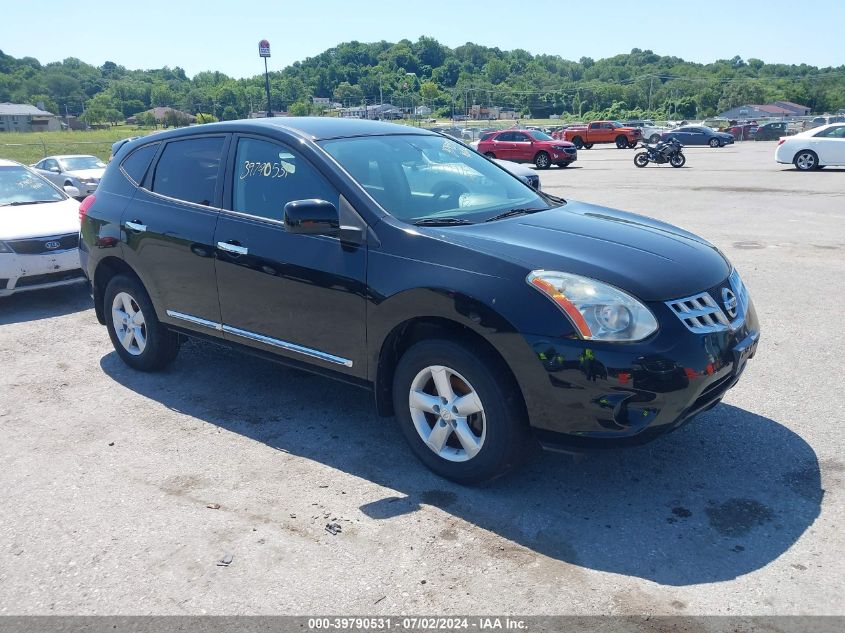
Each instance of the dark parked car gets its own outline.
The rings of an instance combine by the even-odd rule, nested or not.
[[[775,140],[788,135],[788,124],[785,122],[773,122],[771,123],[767,123],[757,128],[755,137],[755,141]]]
[[[520,461],[532,441],[551,447],[591,447],[642,442],[675,428],[718,403],[739,378],[758,343],[758,321],[748,293],[736,271],[717,248],[679,228],[644,217],[544,195],[458,142],[427,131],[380,122],[325,118],[280,118],[227,122],[173,130],[126,143],[111,162],[97,192],[81,204],[81,264],[91,282],[97,319],[105,325],[119,358],[142,372],[161,369],[174,359],[184,335],[205,338],[357,385],[373,393],[378,413],[395,417],[416,456],[438,474],[466,484],[494,477]]]
[[[693,125],[680,127],[670,131],[664,132],[661,136],[663,140],[674,138],[680,141],[682,145],[686,146],[693,145],[698,145],[714,147],[721,147],[734,143],[734,136],[728,133],[718,132],[706,126],[695,126]]]

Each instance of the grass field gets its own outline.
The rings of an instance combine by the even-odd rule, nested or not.
[[[138,128],[134,126],[122,125],[107,129],[83,131],[62,131],[38,133],[22,133],[18,132],[0,133],[0,158],[10,159],[26,164],[31,164],[48,155],[63,154],[92,154],[104,160],[108,159],[112,143],[123,138],[148,134],[154,130]]]
[[[22,133],[18,132],[0,133],[0,158],[10,159],[26,164],[32,164],[46,156],[60,154],[92,154],[105,161],[109,157],[111,146],[115,141],[128,137],[146,135],[156,130],[127,125],[120,125],[107,129],[83,131],[63,131],[36,133]],[[459,127],[508,127],[513,124],[513,120],[503,121],[466,121],[452,122],[447,119],[431,123],[424,123],[424,127],[455,125]],[[548,119],[521,120],[520,125],[554,125],[560,122]],[[403,121],[412,126],[415,122]]]

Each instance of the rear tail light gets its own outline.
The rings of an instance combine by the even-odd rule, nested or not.
[[[79,219],[80,225],[84,220],[88,211],[95,201],[95,195],[92,194],[86,197],[82,202],[79,207]]]
[[[786,140],[786,138],[780,138],[778,142],[778,145],[782,145]]]

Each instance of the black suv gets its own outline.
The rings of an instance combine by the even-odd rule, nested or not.
[[[682,229],[635,215],[557,198],[536,191],[488,159],[442,135],[394,124],[324,118],[286,118],[201,125],[132,140],[120,146],[97,191],[80,205],[82,266],[91,282],[97,317],[107,328],[117,354],[131,367],[147,372],[172,362],[184,336],[207,338],[372,390],[379,414],[395,415],[415,455],[440,475],[468,484],[494,477],[518,462],[534,439],[547,446],[587,447],[640,442],[669,430],[718,403],[739,376],[758,345],[758,322],[745,285],[718,249]]]

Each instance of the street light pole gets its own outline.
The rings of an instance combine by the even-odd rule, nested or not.
[[[259,43],[259,56],[264,58],[265,68],[265,85],[267,101],[267,106],[266,117],[272,117],[272,113],[270,92],[268,68],[267,58],[270,58],[270,45],[268,40],[261,40]]]

